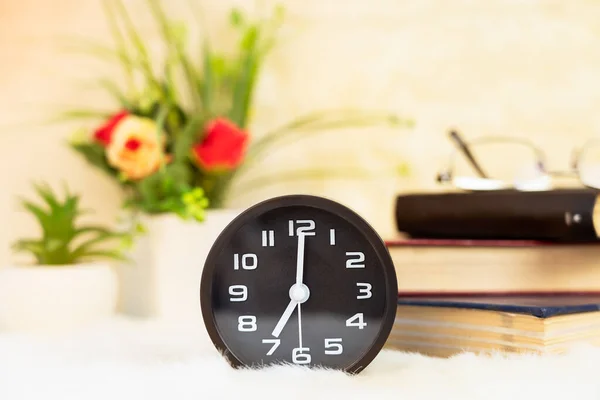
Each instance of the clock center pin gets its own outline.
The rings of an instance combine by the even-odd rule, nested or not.
[[[310,296],[310,291],[308,287],[306,285],[302,284],[298,285],[299,284],[295,284],[290,288],[289,293],[290,299],[294,301],[299,303],[303,303],[307,301]]]

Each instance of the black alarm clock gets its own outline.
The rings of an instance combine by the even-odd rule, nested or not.
[[[284,364],[291,364],[340,370],[353,374],[362,371],[380,352],[389,335],[395,318],[397,303],[397,282],[394,266],[386,246],[375,230],[359,215],[345,206],[325,198],[307,195],[288,195],[267,200],[246,209],[225,228],[215,241],[206,259],[200,283],[200,301],[203,320],[211,340],[232,366],[253,368]]]

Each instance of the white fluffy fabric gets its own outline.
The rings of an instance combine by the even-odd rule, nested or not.
[[[138,321],[116,319],[87,330],[67,335],[48,337],[18,334],[0,334],[0,399],[127,400],[248,399],[340,399],[398,399],[503,399],[600,399],[600,348],[582,347],[560,356],[508,356],[499,354],[491,357],[464,354],[448,359],[439,359],[385,350],[359,375],[349,376],[339,372],[310,370],[288,366],[257,370],[233,370],[216,351],[203,330],[172,326],[154,321]]]

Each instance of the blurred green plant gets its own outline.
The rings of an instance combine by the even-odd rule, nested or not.
[[[260,164],[261,160],[281,147],[325,132],[339,129],[382,126],[409,127],[413,121],[403,119],[392,113],[376,111],[370,112],[355,109],[318,111],[303,115],[259,135],[248,135],[256,84],[267,55],[274,46],[284,18],[284,7],[276,6],[269,18],[253,20],[239,9],[232,9],[229,17],[230,25],[236,35],[237,44],[233,51],[218,50],[206,37],[201,40],[201,49],[192,46],[186,24],[168,17],[159,0],[147,0],[147,4],[160,35],[160,42],[166,53],[160,61],[153,60],[144,36],[134,25],[134,18],[120,0],[106,0],[104,6],[115,46],[111,47],[85,40],[76,48],[112,64],[116,63],[123,72],[124,84],[108,78],[100,78],[95,83],[112,97],[118,110],[102,111],[84,108],[69,110],[60,116],[69,119],[100,119],[105,124],[91,135],[88,130],[80,132],[69,145],[89,162],[117,180],[127,195],[126,205],[150,214],[174,213],[184,218],[204,219],[204,209],[223,207],[232,183]],[[312,179],[329,176],[355,178],[363,176],[360,171],[345,169],[336,171],[312,167],[290,171],[270,171],[259,179],[254,179],[248,192],[283,179]],[[133,130],[127,140],[113,140],[123,122],[114,122],[117,113],[148,119],[154,122],[153,132],[164,137],[164,141],[156,141]],[[158,167],[132,177],[132,160],[138,160],[139,165],[147,165],[149,160],[159,163]],[[219,156],[222,165],[207,165],[201,157],[215,161]],[[150,147],[160,146],[160,154],[148,153]],[[209,129],[215,121],[226,121],[217,129]],[[199,17],[198,9],[192,13]],[[127,165],[119,156],[127,159]]]
[[[42,203],[36,203],[26,199],[21,199],[20,203],[24,209],[34,216],[41,230],[41,237],[30,239],[20,239],[13,243],[12,250],[18,253],[27,253],[33,256],[37,265],[46,266],[64,266],[93,261],[98,259],[125,260],[123,251],[131,244],[132,238],[130,233],[119,233],[102,226],[84,224],[79,222],[79,218],[87,212],[80,208],[80,197],[72,194],[65,187],[65,195],[61,200],[47,184],[34,184],[35,191]]]

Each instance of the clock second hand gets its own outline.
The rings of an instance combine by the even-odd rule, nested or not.
[[[298,303],[298,322],[299,342],[299,347],[301,350],[299,351],[302,351],[303,346],[302,341],[302,329],[301,310],[301,303]]]
[[[296,288],[297,294],[302,289],[306,288],[303,283],[304,259],[305,235],[299,232],[298,239],[297,266],[296,277]],[[299,343],[299,348],[302,349],[302,331],[301,308],[301,303],[308,298],[308,293],[305,293],[303,297],[307,297],[303,301],[299,301],[297,305],[298,307],[298,321]],[[291,290],[290,294],[293,300],[295,299]],[[299,300],[301,299],[295,298]]]

